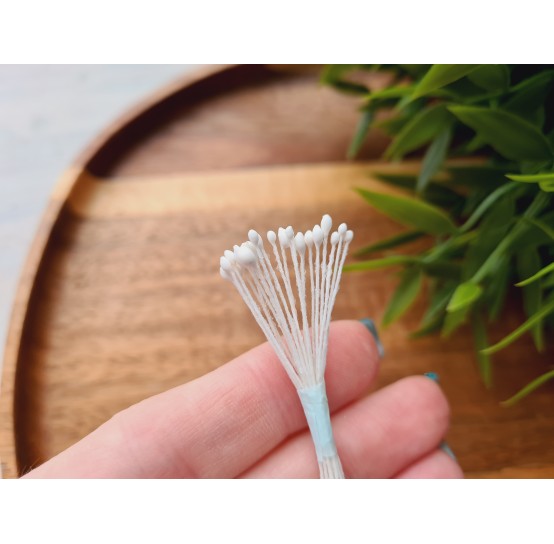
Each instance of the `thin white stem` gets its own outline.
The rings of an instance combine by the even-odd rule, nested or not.
[[[275,351],[289,377],[298,391],[304,407],[316,449],[321,478],[343,478],[344,476],[333,438],[325,390],[324,376],[328,343],[328,335],[332,310],[339,288],[342,270],[353,233],[342,224],[336,232],[330,233],[332,222],[330,216],[324,216],[320,226],[316,225],[311,232],[294,234],[293,228],[279,229],[279,249],[277,245],[277,235],[271,230],[267,237],[272,249],[274,261],[265,249],[259,235],[254,231],[249,232],[249,241],[226,252],[220,261],[222,276],[233,283]]]

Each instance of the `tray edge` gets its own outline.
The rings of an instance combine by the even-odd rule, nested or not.
[[[20,468],[17,457],[15,416],[15,407],[20,351],[30,304],[36,283],[35,282],[43,263],[43,259],[55,226],[67,201],[91,162],[119,133],[158,104],[162,103],[181,91],[199,81],[204,80],[223,72],[235,70],[241,65],[212,65],[194,71],[151,94],[127,110],[90,142],[61,176],[52,191],[20,273],[13,301],[7,332],[0,386],[0,478],[17,478],[20,474]]]

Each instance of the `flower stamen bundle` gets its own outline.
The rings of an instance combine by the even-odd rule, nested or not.
[[[266,235],[270,248],[267,252],[262,238],[254,229],[248,232],[248,241],[225,252],[220,261],[220,272],[223,278],[233,283],[270,343],[297,391],[303,406],[316,450],[321,478],[345,478],[332,432],[324,378],[331,313],[339,287],[342,270],[353,234],[344,223],[331,233],[332,221],[330,215],[324,215],[320,224],[305,232],[294,233],[293,227],[279,228],[277,234],[271,230]]]

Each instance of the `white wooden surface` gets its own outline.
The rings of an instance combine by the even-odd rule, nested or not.
[[[12,302],[20,271],[49,194],[59,175],[84,146],[103,128],[132,105],[153,91],[197,67],[193,65],[0,65],[0,345],[3,350]]]

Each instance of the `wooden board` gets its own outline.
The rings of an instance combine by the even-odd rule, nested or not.
[[[414,171],[415,164],[396,166],[363,162],[348,164],[341,161],[357,119],[355,101],[318,86],[313,74],[270,69],[259,65],[218,68],[173,86],[135,110],[107,131],[66,173],[54,192],[21,277],[6,348],[0,410],[0,454],[4,476],[17,477],[75,442],[119,410],[146,397],[200,376],[264,339],[237,294],[218,276],[218,258],[223,250],[244,237],[249,227],[262,231],[285,223],[307,229],[326,211],[356,230],[356,247],[398,231],[398,226],[370,209],[351,189],[354,185],[376,188],[375,171]],[[498,403],[544,369],[553,352],[538,357],[527,337],[496,358],[498,371],[495,390],[486,392],[478,377],[468,330],[445,342],[435,336],[412,342],[407,333],[415,328],[423,307],[422,301],[404,320],[381,334],[386,348],[379,385],[431,370],[438,372],[452,406],[452,426],[448,439],[469,477],[554,477],[554,386],[547,386],[513,409],[502,409]],[[396,279],[387,271],[346,275],[337,302],[334,318],[380,318]],[[386,142],[376,133],[364,148],[363,159],[378,158]],[[521,316],[517,309],[507,312],[494,337],[514,328]]]

